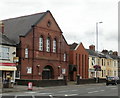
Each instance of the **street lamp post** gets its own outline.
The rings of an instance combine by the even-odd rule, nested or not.
[[[96,50],[98,53],[98,33],[99,29],[98,28],[98,24],[102,23],[104,22],[96,22]],[[97,70],[95,70],[96,84],[98,81],[97,74]]]
[[[98,51],[98,32],[99,28],[98,30],[98,24],[102,23],[104,22],[96,22],[96,51]]]

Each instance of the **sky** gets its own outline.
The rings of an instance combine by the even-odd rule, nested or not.
[[[100,24],[98,24],[98,50],[101,51],[104,49],[116,51],[118,51],[118,1],[120,0],[1,0],[0,3],[0,20],[17,17],[41,12],[45,12],[48,10],[50,10],[58,24],[62,31],[65,38],[69,45],[75,42],[78,43],[82,42],[85,48],[89,48],[89,45],[94,44],[92,45],[96,45],[96,22],[104,22]]]

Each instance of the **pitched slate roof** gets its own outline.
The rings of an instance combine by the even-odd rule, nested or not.
[[[12,41],[7,37],[0,32],[0,44],[3,45],[10,45],[14,46],[15,44],[16,43]]]
[[[72,43],[74,44],[69,45],[71,50],[73,50],[79,45],[76,43]]]
[[[90,54],[88,55],[94,56],[98,56],[96,57],[100,56],[94,51],[90,49],[86,49],[86,51]]]
[[[119,60],[119,56],[113,55],[109,55],[110,57],[117,60],[118,58]]]
[[[113,59],[120,59],[120,57],[115,55],[106,54],[99,52],[98,52],[88,49],[85,50],[89,53],[89,55],[98,57],[102,58]]]
[[[100,52],[97,52],[98,56],[101,58],[107,58],[105,54]]]
[[[19,36],[25,36],[31,29],[32,31],[32,26],[37,24],[44,16],[48,11],[47,12],[39,13],[31,15],[19,17],[10,19],[2,20],[3,24],[4,22],[4,27],[5,35],[11,40],[12,40],[17,44],[19,44]]]

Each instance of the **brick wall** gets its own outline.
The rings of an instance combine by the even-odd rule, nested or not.
[[[29,82],[32,82],[33,84],[33,86],[42,87],[55,86],[60,86],[67,85],[65,80],[29,80],[25,79],[27,80],[23,79],[25,80],[16,80],[18,86],[19,85],[26,85],[27,86]]]
[[[82,43],[77,47],[79,48],[72,50],[70,50],[70,56],[69,60],[71,61],[70,64],[73,65],[77,65],[77,72],[76,77],[78,73],[82,78],[88,78],[88,54],[84,47]]]

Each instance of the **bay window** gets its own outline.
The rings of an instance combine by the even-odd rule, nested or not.
[[[9,59],[9,48],[7,47],[0,47],[1,48],[0,51],[0,59]]]

